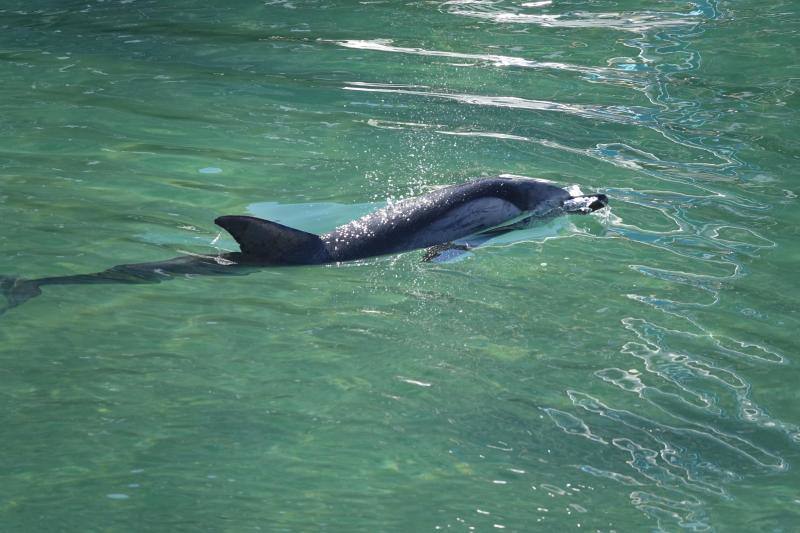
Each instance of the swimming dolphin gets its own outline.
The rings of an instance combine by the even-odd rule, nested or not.
[[[211,256],[187,255],[160,262],[119,265],[98,273],[24,280],[13,278],[0,278],[0,289],[8,301],[6,309],[16,306],[41,293],[41,286],[60,284],[133,283],[159,282],[177,275],[196,274],[246,274],[254,267],[322,264],[342,262],[426,248],[425,260],[434,259],[447,250],[464,251],[499,234],[525,227],[536,221],[570,213],[587,214],[605,207],[609,201],[604,194],[573,196],[564,189],[543,181],[521,178],[498,177],[482,179],[442,188],[426,194],[397,202],[336,228],[329,233],[317,235],[251,216],[228,215],[217,218],[215,223],[230,233],[240,246],[240,251]],[[465,243],[454,243],[468,237],[474,237]]]

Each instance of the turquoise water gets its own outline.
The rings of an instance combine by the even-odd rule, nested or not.
[[[794,531],[800,521],[800,411],[798,407],[798,161],[800,10],[796,2],[492,1],[347,2],[299,1],[158,2],[141,0],[32,2],[4,0],[0,13],[0,275],[32,278],[97,272],[115,265],[237,249],[212,223],[218,214],[272,214],[307,230],[323,230],[383,203],[475,177],[505,173],[543,178],[610,195],[611,210],[590,216],[566,218],[483,248],[458,263],[424,264],[417,252],[334,266],[265,269],[242,277],[189,277],[158,284],[45,286],[42,295],[0,316],[0,428],[0,531],[681,531]]]

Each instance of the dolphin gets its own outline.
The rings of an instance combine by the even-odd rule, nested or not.
[[[118,265],[102,272],[28,280],[0,276],[0,290],[6,297],[8,310],[41,293],[41,287],[49,285],[119,283],[151,283],[189,274],[246,274],[258,267],[312,265],[344,262],[426,248],[424,260],[429,261],[445,256],[449,252],[462,253],[497,235],[526,227],[535,222],[566,214],[587,214],[607,206],[608,198],[603,194],[573,196],[568,191],[545,181],[525,178],[495,177],[444,187],[422,195],[401,200],[334,229],[329,233],[318,235],[252,216],[228,215],[217,218],[215,223],[227,231],[239,243],[240,251],[210,255],[184,255],[166,261]]]

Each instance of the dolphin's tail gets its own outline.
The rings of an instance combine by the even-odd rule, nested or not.
[[[241,251],[244,255],[252,257],[264,263],[289,265],[312,264],[324,263],[330,259],[325,243],[318,235],[295,229],[270,221],[254,217],[229,215],[216,218],[215,223],[230,233],[240,246]]]
[[[33,280],[25,280],[17,278],[0,276],[0,292],[4,297],[6,301],[4,305],[0,303],[0,315],[12,308],[19,306],[32,298],[41,294],[41,290],[38,283]]]

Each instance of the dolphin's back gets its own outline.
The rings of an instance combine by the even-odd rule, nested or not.
[[[388,254],[426,247],[447,242],[497,226],[520,215],[523,210],[509,180],[497,178],[480,180],[464,184],[442,188],[427,194],[395,203],[337,228],[333,231],[321,236],[329,255],[336,261],[344,261],[366,257]]]

